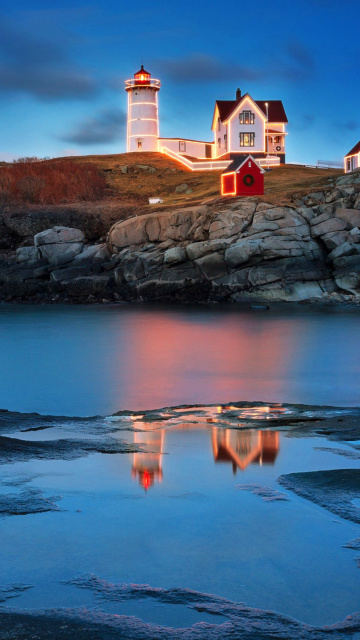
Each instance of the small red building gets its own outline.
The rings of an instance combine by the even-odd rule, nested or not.
[[[221,175],[221,196],[252,196],[264,194],[264,171],[250,154],[246,157],[239,157],[234,160]]]

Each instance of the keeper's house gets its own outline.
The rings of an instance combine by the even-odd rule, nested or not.
[[[344,163],[345,173],[351,172],[357,169],[360,169],[360,140],[349,152],[344,159]]]

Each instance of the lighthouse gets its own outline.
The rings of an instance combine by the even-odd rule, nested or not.
[[[158,106],[158,94],[161,84],[159,80],[151,78],[151,74],[145,70],[142,64],[140,70],[134,74],[134,78],[125,81],[125,89],[128,95],[127,134],[127,152],[142,152],[140,151],[154,152],[158,152],[159,129]]]

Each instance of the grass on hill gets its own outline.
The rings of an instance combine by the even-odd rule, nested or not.
[[[181,164],[160,153],[136,152],[114,155],[75,157],[74,161],[95,163],[100,170],[104,172],[108,186],[113,198],[136,201],[140,204],[147,204],[150,196],[158,196],[164,199],[164,205],[172,205],[199,202],[209,198],[220,198],[220,171],[206,171],[192,172]],[[329,178],[344,174],[341,169],[325,169],[311,168],[295,165],[284,165],[265,173],[265,195],[259,199],[272,203],[289,204],[295,196],[318,190],[325,187]],[[192,193],[176,193],[175,188],[183,184],[187,184]],[[155,172],[150,172],[141,167],[152,167]]]
[[[122,154],[81,156],[69,158],[56,158],[35,163],[37,175],[43,174],[44,180],[52,180],[52,175],[56,173],[56,165],[80,164],[84,167],[96,168],[101,179],[105,178],[105,189],[100,197],[94,191],[94,197],[85,202],[80,197],[50,205],[55,200],[43,201],[41,205],[35,203],[26,205],[31,210],[46,206],[48,210],[57,210],[71,206],[72,210],[91,215],[99,216],[110,226],[115,221],[155,210],[178,205],[183,206],[220,200],[220,171],[208,171],[192,172],[181,164],[160,153],[139,152]],[[320,190],[327,185],[329,178],[336,177],[344,172],[339,169],[326,169],[310,168],[294,165],[284,165],[265,173],[265,195],[257,198],[266,202],[281,205],[291,204],[294,198],[310,192]],[[161,197],[164,201],[163,205],[150,206],[147,199],[152,196]],[[17,170],[15,165],[2,162],[1,173],[12,167]],[[189,192],[177,193],[176,188],[186,184]],[[21,204],[15,201],[11,207],[14,211]],[[88,173],[90,180],[93,173],[90,169]],[[28,163],[29,171],[35,168]],[[1,200],[1,180],[0,182],[0,202]]]

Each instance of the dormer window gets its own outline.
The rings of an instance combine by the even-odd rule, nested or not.
[[[249,110],[245,110],[239,114],[239,120],[240,124],[254,124],[255,114],[253,113]]]

